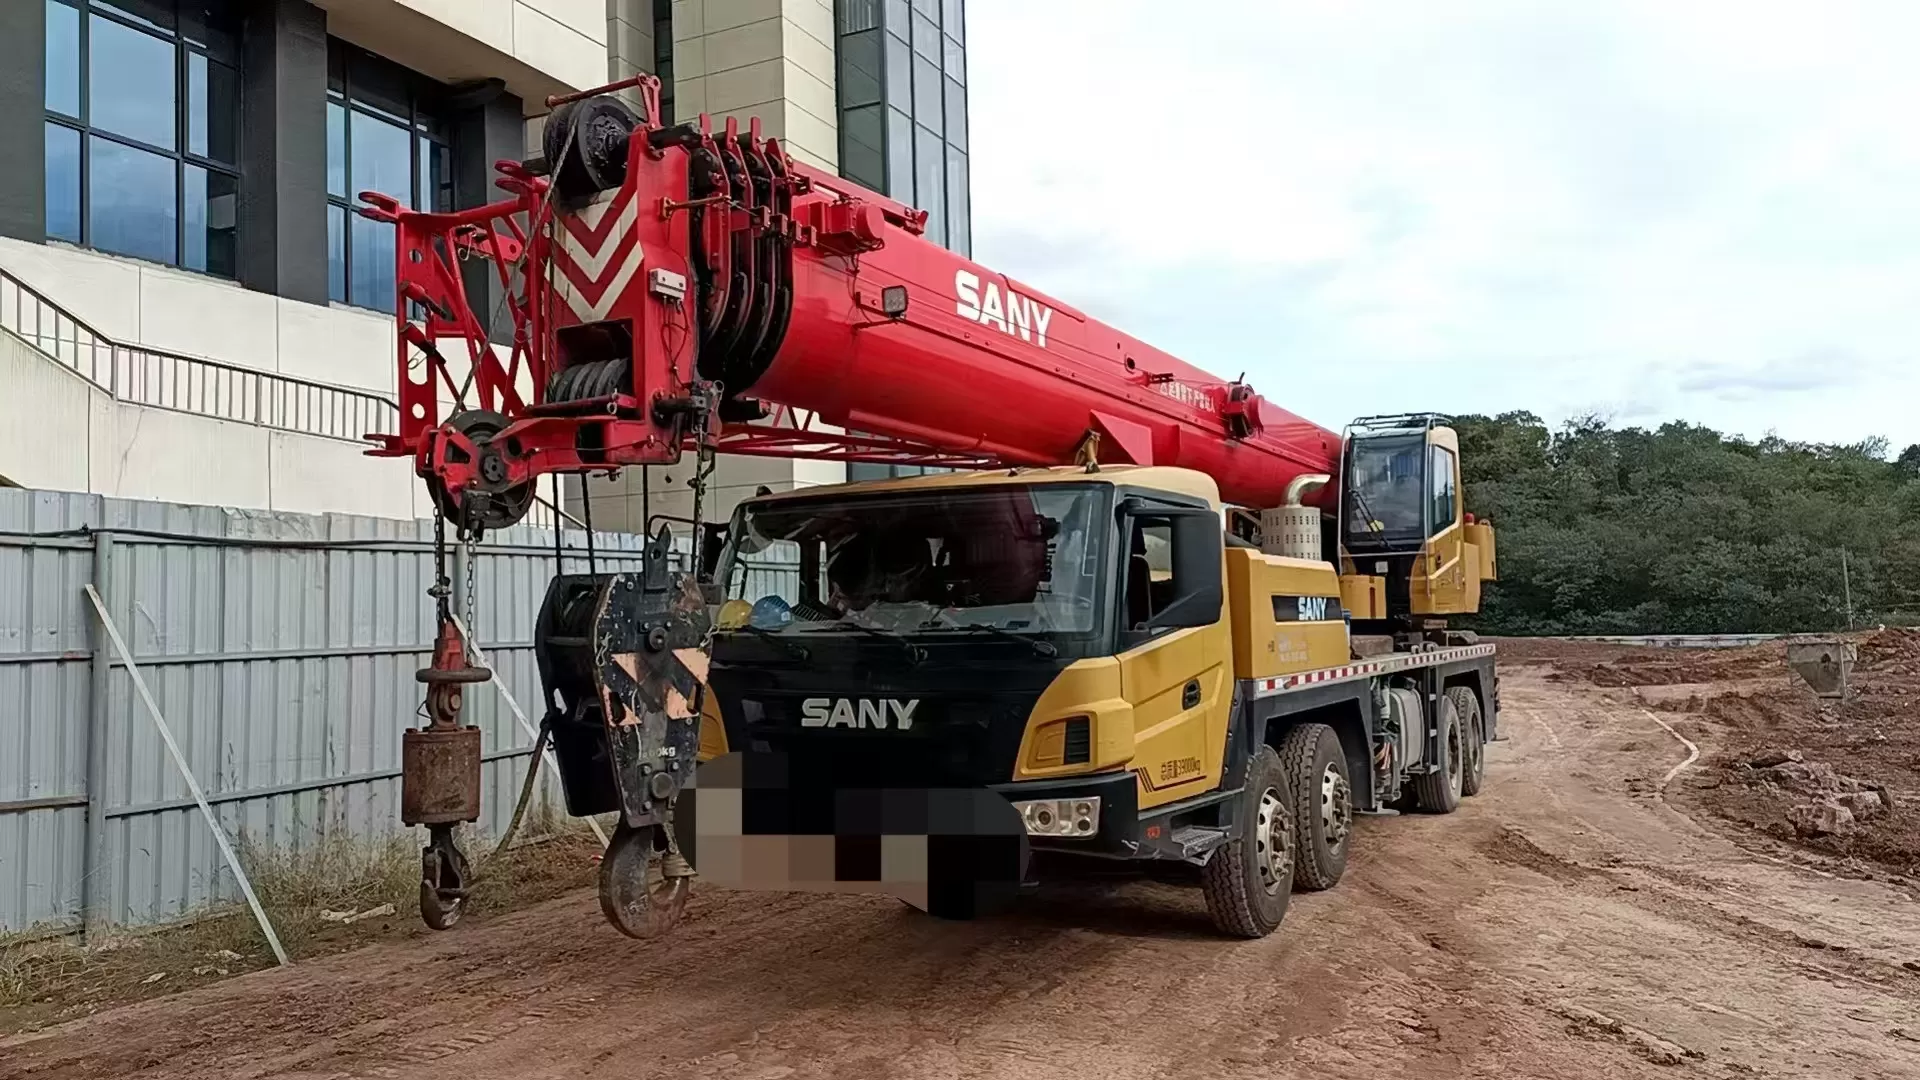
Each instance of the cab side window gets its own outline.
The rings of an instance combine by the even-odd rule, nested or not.
[[[1430,494],[1429,535],[1434,535],[1454,525],[1457,506],[1455,472],[1455,456],[1451,450],[1433,445],[1430,449]]]
[[[1171,522],[1163,518],[1137,517],[1130,520],[1125,594],[1126,630],[1143,630],[1147,622],[1170,603],[1175,594],[1173,571],[1173,528]]]

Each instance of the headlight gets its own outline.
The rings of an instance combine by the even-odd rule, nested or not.
[[[1048,800],[1018,801],[1013,804],[1024,820],[1027,835],[1062,837],[1091,836],[1098,832],[1100,800],[1097,796],[1079,798]]]

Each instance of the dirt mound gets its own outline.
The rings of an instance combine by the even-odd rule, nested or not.
[[[1705,697],[1695,693],[1689,700],[1694,704],[1694,710],[1749,736],[1756,737],[1764,733],[1796,730],[1807,723],[1802,696],[1784,687],[1760,692],[1728,692]]]
[[[1531,665],[1576,662],[1594,663],[1613,660],[1635,651],[1632,647],[1616,644],[1552,638],[1519,638],[1499,637],[1484,639],[1495,645],[1499,662],[1503,664]]]
[[[1787,821],[1800,836],[1840,835],[1849,832],[1858,824],[1893,809],[1893,796],[1887,787],[1838,772],[1830,763],[1805,761],[1798,750],[1769,754],[1748,763],[1746,769],[1735,774],[1749,786],[1778,791],[1804,799],[1788,808]]]
[[[1785,675],[1784,646],[1773,642],[1747,647],[1723,649],[1697,648],[1666,648],[1625,651],[1597,662],[1558,661],[1558,671],[1551,677],[1561,681],[1584,681],[1598,686],[1621,688],[1750,680]]]
[[[1904,666],[1909,672],[1920,671],[1920,628],[1890,628],[1873,633],[1858,645],[1858,669],[1891,669]]]
[[[1820,698],[1788,676],[1756,687],[1751,679],[1717,694],[1705,686],[1688,700],[1689,709],[1715,729],[1714,741],[1722,748],[1681,792],[1709,811],[1782,840],[1835,855],[1867,861],[1903,875],[1920,876],[1920,631],[1885,630],[1859,640],[1860,655],[1847,701]],[[1752,670],[1737,659],[1719,665],[1718,670],[1735,673]],[[1653,685],[1657,676],[1633,685]]]
[[[1781,840],[1796,843],[1829,854],[1869,861],[1901,875],[1920,875],[1920,820],[1916,820],[1914,793],[1900,793],[1890,784],[1844,772],[1829,761],[1807,760],[1805,751],[1770,751],[1748,761],[1733,753],[1718,755],[1687,792],[1717,814]],[[1790,760],[1774,761],[1789,754]]]

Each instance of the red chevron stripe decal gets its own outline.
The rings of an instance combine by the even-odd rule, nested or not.
[[[636,278],[643,256],[636,229],[639,200],[630,192],[623,190],[597,197],[578,210],[562,216],[551,263],[554,287],[576,316],[585,322],[605,318],[622,291]]]
[[[603,267],[600,276],[594,277],[590,272],[590,268],[582,266],[577,260],[560,251],[554,262],[572,287],[587,303],[597,305],[617,278]],[[604,256],[613,256],[605,262],[607,267],[618,266],[637,244],[637,240],[630,231],[616,242],[614,246],[597,254]]]
[[[559,216],[562,227],[578,241],[584,249],[595,253],[606,242],[627,204],[634,197],[630,191],[621,188],[605,201],[591,201],[578,211]]]

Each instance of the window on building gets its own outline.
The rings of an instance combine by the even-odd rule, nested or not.
[[[879,0],[848,0],[838,13],[840,30],[837,54],[841,126],[840,162],[842,175],[876,191],[887,191],[885,120],[883,85],[883,34],[879,27]]]
[[[674,73],[673,69],[674,41],[672,17],[673,0],[652,0],[654,60],[654,73],[661,81],[659,122],[663,125],[674,124]]]
[[[396,297],[394,227],[373,221],[352,212],[362,191],[387,194],[418,210],[453,210],[452,157],[447,124],[434,104],[436,82],[336,39],[329,42],[329,81],[327,111],[327,168],[330,298],[341,303],[391,311]]]
[[[46,229],[49,238],[225,277],[235,276],[239,138],[238,19],[229,0],[37,0],[45,5]]]
[[[838,38],[841,172],[851,180],[929,212],[928,237],[964,254],[970,251],[969,183],[963,0],[835,0]]]
[[[928,213],[926,237],[943,246],[948,243],[948,223],[945,204],[946,192],[946,148],[937,132],[916,124],[915,137],[915,205]]]

